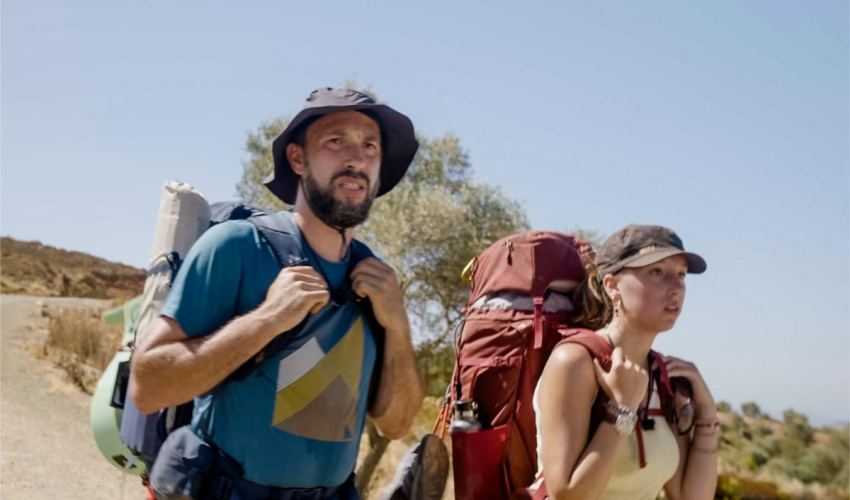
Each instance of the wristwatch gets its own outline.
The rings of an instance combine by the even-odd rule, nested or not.
[[[603,419],[613,425],[619,434],[625,436],[629,436],[633,433],[638,417],[637,409],[633,409],[619,406],[613,400],[609,400],[604,406]]]

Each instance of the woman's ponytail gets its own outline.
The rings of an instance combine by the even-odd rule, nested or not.
[[[597,330],[608,324],[613,316],[613,305],[602,284],[602,278],[595,263],[595,253],[591,245],[587,242],[579,242],[579,253],[585,270],[586,276],[576,289],[574,293],[576,312],[572,321],[574,326]]]

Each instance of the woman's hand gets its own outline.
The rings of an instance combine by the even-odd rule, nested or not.
[[[669,378],[682,377],[690,382],[693,392],[693,398],[697,419],[715,419],[717,415],[716,405],[712,395],[700,372],[694,364],[688,361],[671,356],[663,356]]]
[[[626,359],[621,348],[617,346],[612,353],[610,370],[606,373],[597,359],[593,359],[598,384],[610,399],[614,401],[618,406],[636,410],[645,396],[648,383],[648,372],[638,364]]]

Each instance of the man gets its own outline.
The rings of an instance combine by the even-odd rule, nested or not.
[[[180,469],[212,447],[214,459],[204,482],[203,498],[356,498],[352,478],[366,411],[386,438],[399,438],[407,431],[423,399],[423,388],[416,367],[402,293],[393,269],[371,255],[351,265],[356,254],[369,250],[351,237],[353,228],[366,220],[373,199],[390,191],[403,177],[418,147],[409,118],[357,91],[325,88],[313,92],[302,109],[273,143],[274,172],[266,186],[294,210],[272,215],[290,223],[304,253],[285,263],[251,221],[230,221],[207,230],[185,258],[161,315],[134,353],[130,397],[143,413],[197,398],[190,433],[180,439],[203,442],[191,446],[171,435],[162,448],[151,476],[156,490],[157,475],[168,478],[163,483],[191,480],[193,472]],[[271,356],[257,356],[271,341],[281,335],[287,346]],[[258,361],[248,376],[234,380],[227,377],[251,359]],[[373,372],[380,373],[374,394],[369,395]],[[185,451],[194,446],[202,451]]]

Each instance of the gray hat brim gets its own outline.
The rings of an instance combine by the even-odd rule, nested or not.
[[[263,183],[270,191],[287,204],[294,205],[297,196],[299,177],[293,170],[286,156],[286,146],[292,141],[293,135],[304,122],[335,112],[346,111],[362,111],[377,121],[381,130],[383,155],[380,170],[380,184],[377,196],[381,196],[391,190],[403,178],[419,147],[411,120],[405,115],[383,104],[368,103],[339,106],[316,107],[304,109],[291,120],[286,128],[273,142],[272,149],[274,164],[274,171]]]
[[[700,255],[675,248],[660,248],[651,252],[643,254],[639,254],[619,262],[614,266],[601,270],[602,275],[615,273],[624,268],[638,268],[653,264],[669,257],[677,255],[684,255],[687,261],[687,272],[691,274],[701,274],[707,270],[707,262]]]

